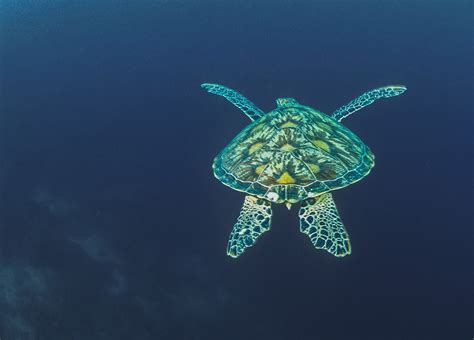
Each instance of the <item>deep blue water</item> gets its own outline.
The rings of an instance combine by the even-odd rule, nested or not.
[[[472,218],[473,131],[472,1],[91,1],[4,1],[0,3],[1,178],[0,231],[0,336],[2,340],[293,339],[297,340],[368,339],[467,339],[473,337]],[[366,179],[333,194],[352,241],[353,254],[342,259],[314,249],[305,235],[299,233],[297,208],[275,207],[272,228],[237,261],[226,256],[227,239],[245,197],[223,185],[212,176],[212,159],[250,120],[224,99],[206,93],[199,85],[204,82],[222,83],[243,93],[265,111],[275,108],[275,99],[286,95],[328,113],[369,89],[389,84],[405,84],[409,91],[398,97],[379,101],[343,121],[370,146],[376,157],[376,167]]]

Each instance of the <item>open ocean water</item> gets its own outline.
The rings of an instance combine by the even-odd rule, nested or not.
[[[473,322],[473,1],[404,1],[321,1],[222,1],[0,0],[0,340],[224,340],[360,340],[460,340],[474,337]],[[365,179],[333,194],[352,241],[352,254],[340,259],[313,247],[307,236],[299,232],[298,207],[274,206],[272,228],[237,260],[226,256],[227,239],[245,198],[213,178],[212,159],[250,121],[238,108],[200,88],[203,82],[220,83],[241,92],[267,113],[275,107],[275,98],[288,96],[328,114],[369,89],[391,84],[404,84],[409,89],[402,95],[374,103],[342,121],[370,147],[376,156],[376,167]]]

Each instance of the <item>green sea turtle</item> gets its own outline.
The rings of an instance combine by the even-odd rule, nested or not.
[[[339,122],[344,118],[379,99],[400,95],[406,90],[406,86],[386,86],[366,92],[328,115],[318,110],[299,104],[294,98],[280,98],[276,100],[277,107],[268,113],[264,112],[238,92],[221,85],[205,83],[201,85],[207,91],[224,97],[244,112],[252,121],[214,159],[213,168],[216,178],[229,187],[247,193],[242,209],[228,241],[227,254],[234,258],[240,256],[246,248],[251,247],[262,234],[270,229],[272,212],[271,203],[285,203],[289,210],[292,204],[302,202],[299,213],[300,223],[300,231],[308,235],[315,248],[324,249],[336,256],[341,257],[352,253],[349,237],[342,222],[330,192],[358,181],[368,174],[374,165],[374,156],[368,147],[351,131]]]

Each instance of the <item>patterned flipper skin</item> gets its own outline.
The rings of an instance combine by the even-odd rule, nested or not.
[[[349,237],[339,215],[331,194],[327,193],[314,198],[303,201],[299,212],[300,222],[300,231],[308,235],[315,248],[325,250],[337,257],[342,257],[351,253],[351,247]]]
[[[233,228],[228,242],[227,253],[230,257],[237,258],[244,252],[246,248],[253,246],[258,238],[265,232],[269,230],[271,225],[271,221],[272,211],[270,202],[262,199],[251,196],[246,196],[242,209],[236,223]]]
[[[205,89],[210,93],[222,96],[226,98],[230,102],[241,110],[253,121],[263,116],[265,113],[261,110],[253,103],[241,94],[236,91],[221,85],[205,83],[200,86]]]
[[[383,98],[387,98],[399,95],[406,91],[407,87],[400,85],[392,85],[374,89],[364,93],[360,96],[351,101],[347,104],[341,107],[332,113],[332,117],[340,122],[343,119],[355,112],[371,104],[377,100]]]

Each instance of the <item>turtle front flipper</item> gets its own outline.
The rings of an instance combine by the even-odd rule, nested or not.
[[[224,97],[234,105],[238,107],[241,110],[253,121],[266,114],[261,110],[253,103],[242,95],[236,91],[221,85],[215,84],[204,83],[200,86],[205,89],[209,92],[213,94],[219,95]]]
[[[228,242],[227,253],[230,257],[237,258],[245,251],[245,249],[254,245],[259,236],[270,229],[272,211],[270,202],[253,196],[247,195],[236,223],[233,228]]]
[[[402,85],[390,85],[380,88],[374,89],[364,93],[358,97],[354,99],[347,104],[339,108],[332,113],[331,117],[335,119],[340,122],[343,119],[355,112],[371,104],[375,101],[382,98],[387,98],[399,95],[406,91],[406,87]]]
[[[300,222],[300,231],[308,235],[316,249],[325,249],[330,253],[338,257],[342,257],[351,253],[351,247],[348,235],[339,215],[331,194],[327,193],[314,198],[303,201],[299,212]]]

